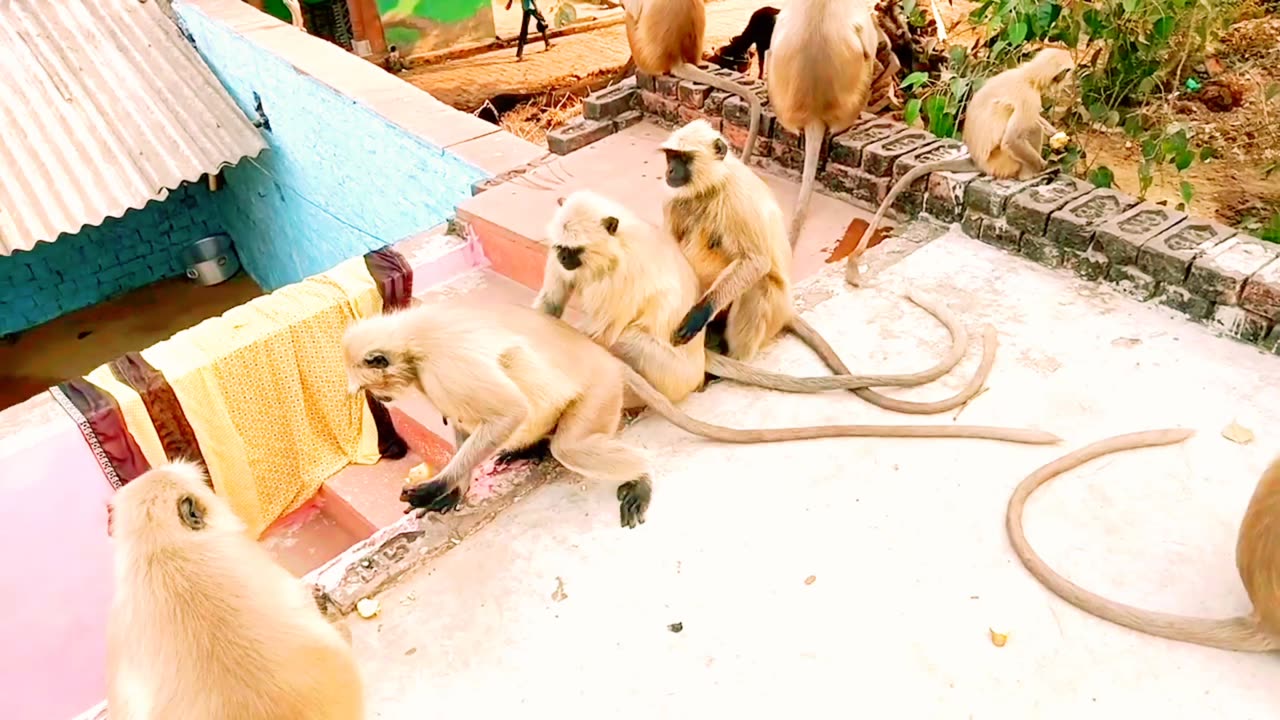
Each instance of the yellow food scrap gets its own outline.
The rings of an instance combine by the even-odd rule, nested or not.
[[[416,485],[430,480],[435,473],[428,463],[424,462],[410,469],[406,478],[405,483],[409,485]]]
[[[356,607],[357,612],[362,618],[367,619],[374,617],[380,612],[380,604],[378,600],[371,598],[365,598],[358,601]]]
[[[1240,425],[1233,420],[1222,432],[1223,437],[1236,443],[1241,444],[1248,444],[1254,439],[1254,435],[1252,431]]]
[[[989,631],[992,644],[998,647],[1003,647],[1006,643],[1008,638],[1007,634],[998,633],[994,630],[989,628]]]
[[[1049,139],[1050,147],[1055,151],[1061,151],[1069,144],[1069,136],[1064,132],[1059,131]]]
[[[812,585],[816,580],[816,575],[810,575],[805,579],[804,584],[807,585]]]

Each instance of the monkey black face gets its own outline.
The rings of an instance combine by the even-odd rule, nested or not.
[[[664,149],[667,164],[666,181],[670,188],[682,188],[692,180],[692,166],[693,158],[691,153],[668,149]]]
[[[580,247],[555,246],[557,261],[567,270],[572,271],[577,269],[583,265],[582,255],[584,248]]]

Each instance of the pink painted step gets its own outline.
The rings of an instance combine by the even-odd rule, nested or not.
[[[645,121],[464,201],[457,209],[458,218],[473,227],[494,270],[535,291],[540,286],[546,254],[545,227],[557,208],[557,199],[579,189],[590,189],[622,202],[643,219],[659,228],[662,222],[662,205],[668,191],[664,183],[665,163],[659,145],[669,131]],[[793,280],[805,279],[823,267],[826,258],[839,242],[853,217],[869,218],[869,214],[845,202],[815,193],[810,204],[808,220],[795,253]],[[798,183],[756,168],[758,172],[774,192],[785,214],[789,218],[798,193]]]

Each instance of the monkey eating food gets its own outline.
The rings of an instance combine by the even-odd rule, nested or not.
[[[1070,52],[1060,48],[1043,48],[1027,62],[998,74],[986,82],[974,95],[968,107],[963,132],[964,145],[954,157],[917,166],[906,173],[891,188],[848,259],[847,279],[853,284],[859,284],[862,275],[857,263],[887,210],[901,193],[919,178],[934,172],[982,172],[995,178],[1028,180],[1045,171],[1048,166],[1041,153],[1045,138],[1057,134],[1058,130],[1041,115],[1042,95],[1058,91],[1070,78],[1075,66]]]
[[[912,301],[940,319],[952,337],[952,346],[945,359],[929,371],[900,375],[796,377],[768,372],[704,348],[703,336],[677,347],[669,340],[687,308],[698,295],[697,277],[674,241],[661,236],[624,206],[592,191],[581,190],[565,197],[547,227],[550,248],[544,270],[544,282],[532,306],[554,317],[561,317],[571,297],[578,298],[583,318],[577,325],[584,333],[619,357],[673,403],[678,403],[702,385],[705,373],[755,386],[801,393],[889,386],[906,387],[930,382],[949,372],[965,354],[968,336],[962,324],[948,311],[911,294]],[[994,341],[988,337],[982,367],[968,387],[957,396],[955,405],[965,402],[979,391],[993,361]],[[946,409],[954,406],[950,400],[935,404]],[[909,403],[911,407],[934,405],[927,403]],[[639,402],[631,398],[626,407],[636,406]],[[877,395],[887,402],[905,402]]]
[[[767,70],[767,83],[771,107],[779,123],[792,132],[803,133],[805,154],[800,189],[788,236],[788,244],[794,249],[804,224],[815,183],[820,152],[827,132],[840,133],[856,123],[867,104],[876,72],[877,48],[883,36],[866,0],[792,0],[780,12],[776,20]]]
[[[420,306],[357,321],[349,327],[342,342],[352,391],[364,390],[385,403],[418,392],[461,430],[458,451],[432,481],[404,489],[401,498],[422,514],[429,511],[450,512],[466,495],[475,466],[495,453],[529,447],[550,434],[550,454],[570,470],[590,478],[617,482],[621,524],[628,528],[643,523],[652,492],[647,462],[640,452],[617,438],[625,394],[628,390],[665,419],[689,433],[724,442],[747,443],[838,437],[967,437],[1036,444],[1059,443],[1057,436],[1037,430],[954,425],[918,426],[843,425],[747,430],[726,428],[690,418],[625,363],[563,321],[527,307],[451,302]]]
[[[810,346],[837,376],[852,376],[848,368],[818,331],[795,313],[791,297],[791,249],[785,237],[783,215],[770,188],[749,168],[728,153],[725,139],[707,121],[698,118],[673,132],[661,146],[667,161],[666,184],[673,191],[664,208],[664,227],[676,239],[705,292],[684,316],[672,337],[672,344],[678,347],[698,336],[713,318],[727,310],[725,340],[728,343],[727,359],[746,363],[785,327]],[[934,414],[960,406],[979,392],[994,359],[996,337],[993,329],[984,330],[984,360],[974,381],[961,392],[943,402],[916,402],[892,398],[846,378],[811,378],[802,392],[847,388],[866,401],[897,413]],[[720,375],[778,390],[793,391],[792,378],[755,371],[754,381],[742,377],[744,366],[737,368],[738,375]],[[945,374],[959,360],[959,355],[950,365],[907,382],[908,384],[928,382]],[[722,363],[711,366],[712,373],[734,373],[735,369]]]
[[[678,78],[706,85],[740,96],[750,105],[749,131],[741,154],[742,163],[749,163],[758,134],[763,103],[756,94],[741,84],[703,70],[697,66],[701,60],[705,33],[706,15],[704,0],[623,0],[627,38],[636,67],[642,72],[651,75],[670,74]]]
[[[107,696],[111,720],[177,719],[194,720],[356,720],[364,717],[362,681],[347,638],[320,613],[312,596],[253,539],[228,504],[207,486],[200,466],[178,461],[151,469],[118,490],[108,505],[108,530],[115,548],[115,594],[108,618]]]
[[[1014,550],[1028,571],[1050,591],[1080,609],[1104,620],[1144,633],[1168,639],[1233,651],[1266,652],[1280,650],[1280,537],[1280,458],[1276,459],[1264,472],[1247,507],[1239,530],[1236,555],[1238,571],[1253,608],[1251,614],[1225,619],[1204,619],[1151,611],[1119,603],[1082,588],[1054,571],[1030,546],[1025,536],[1022,519],[1026,502],[1035,490],[1053,478],[1101,456],[1125,450],[1169,445],[1181,442],[1194,434],[1189,429],[1170,429],[1135,433],[1108,438],[1077,450],[1036,470],[1018,485],[1009,502],[1006,519],[1007,532]]]

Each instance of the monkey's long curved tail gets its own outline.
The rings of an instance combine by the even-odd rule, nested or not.
[[[729,79],[711,74],[689,63],[684,63],[671,68],[672,75],[693,82],[702,83],[723,91],[738,95],[748,102],[750,109],[749,131],[740,158],[745,165],[749,163],[758,134],[763,105],[759,97],[744,86]]]
[[[963,148],[958,155],[948,159],[921,165],[911,169],[893,185],[879,206],[875,215],[868,225],[854,250],[848,255],[846,280],[856,286],[861,284],[861,272],[858,267],[858,261],[888,209],[900,194],[919,178],[930,173],[943,171],[960,172],[979,172],[967,148]]]
[[[807,219],[808,210],[816,179],[817,167],[822,143],[825,138],[827,126],[818,119],[807,124],[804,129],[805,154],[800,188],[789,231],[789,242],[793,252],[797,244],[800,234]]]
[[[1051,592],[1089,614],[1136,631],[1169,639],[1227,650],[1265,652],[1280,649],[1280,643],[1263,633],[1253,619],[1245,616],[1214,620],[1175,615],[1145,610],[1110,600],[1087,590],[1066,579],[1047,565],[1030,546],[1026,539],[1022,520],[1026,502],[1035,490],[1053,478],[1099,457],[1119,451],[1176,444],[1192,436],[1195,431],[1187,429],[1164,429],[1113,436],[1078,449],[1036,470],[1019,483],[1009,501],[1006,518],[1007,534],[1016,554],[1030,573]]]
[[[907,387],[921,385],[936,380],[951,371],[964,356],[968,343],[968,334],[963,324],[946,307],[920,297],[914,292],[908,292],[908,299],[932,315],[944,325],[951,338],[951,346],[947,354],[939,363],[925,371],[907,374],[889,375],[838,375],[811,377],[798,377],[770,372],[708,350],[706,356],[708,372],[719,377],[751,385],[785,392],[806,393],[834,390],[850,390],[873,387]],[[820,343],[826,345],[821,337],[817,336]],[[813,329],[805,322],[803,327]]]
[[[642,377],[619,359],[626,384],[652,409],[673,424],[689,433],[724,442],[737,443],[753,443],[840,437],[869,437],[972,438],[1031,444],[1056,444],[1062,440],[1057,436],[1041,430],[984,426],[950,425],[837,425],[760,429],[735,429],[712,424],[694,419],[679,409]]]
[[[954,395],[942,400],[930,402],[909,401],[888,396],[867,387],[857,387],[851,389],[858,397],[880,408],[899,413],[925,415],[946,412],[967,403],[981,391],[993,367],[999,339],[994,328],[987,324],[983,329],[983,355],[979,367],[967,385]],[[851,371],[827,341],[810,325],[799,316],[794,315],[788,328],[813,349],[836,376],[851,376]],[[919,305],[918,300],[913,293],[909,297]]]

